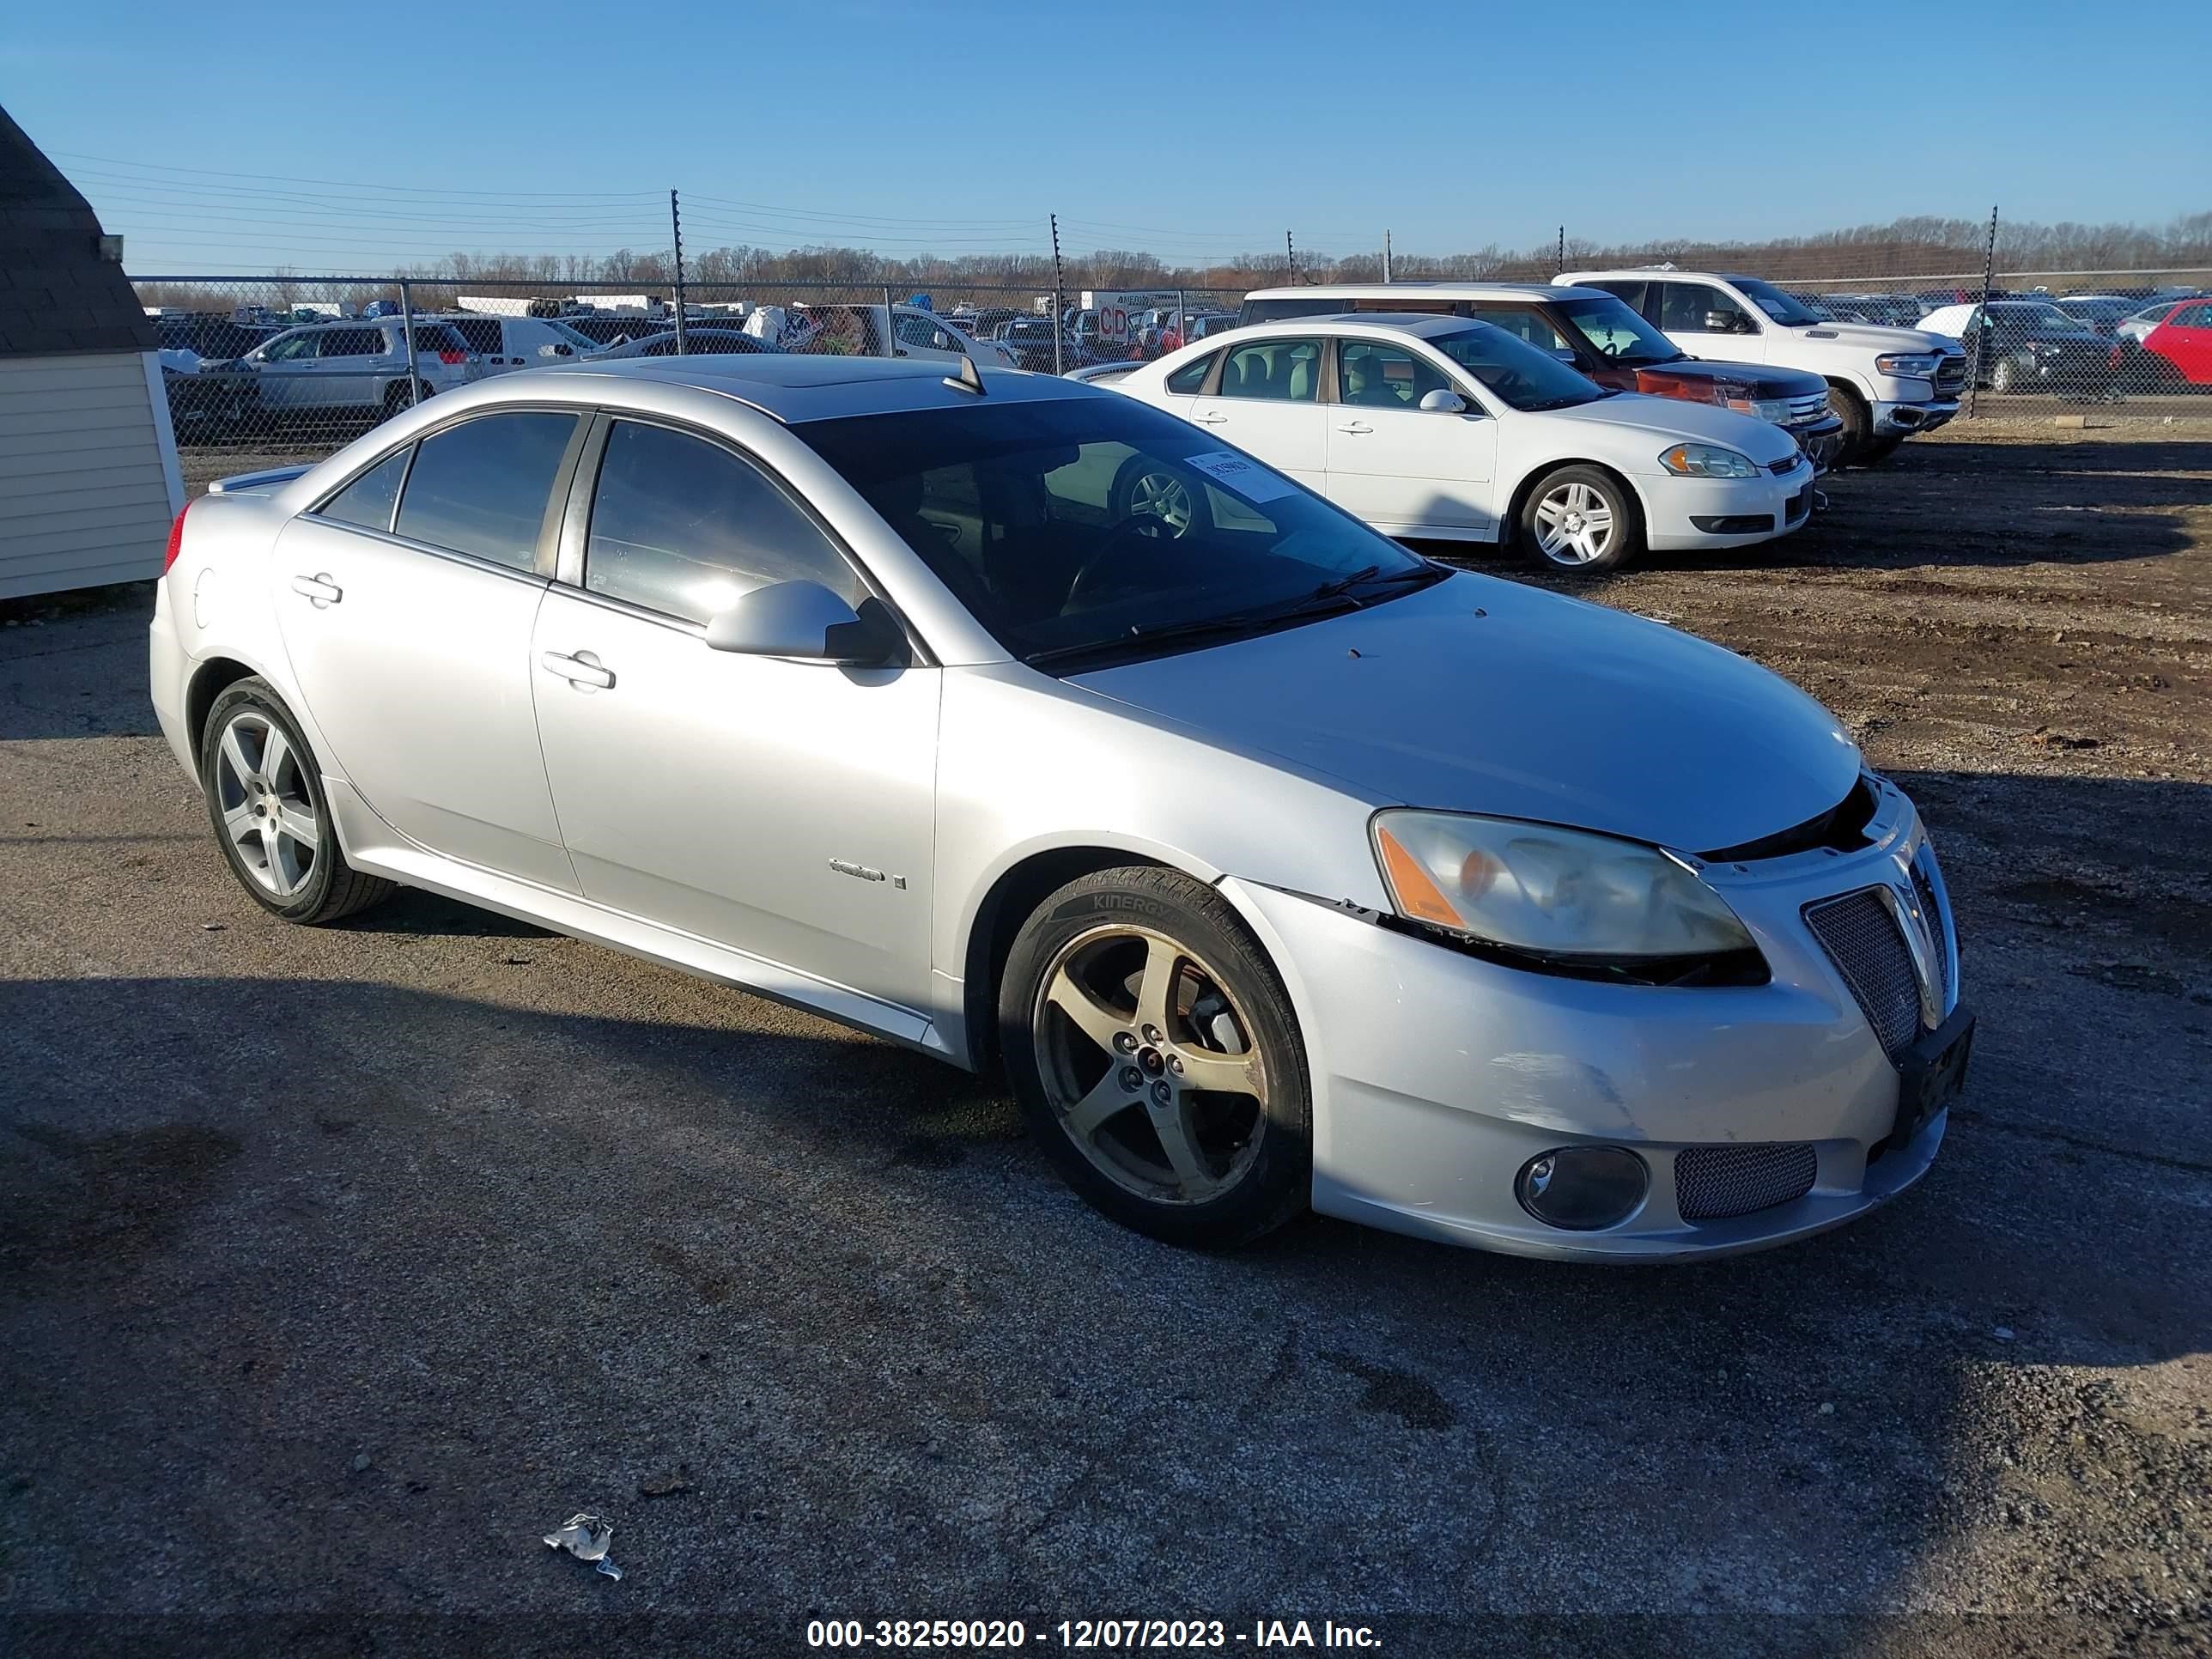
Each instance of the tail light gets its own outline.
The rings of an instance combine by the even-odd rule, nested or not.
[[[166,576],[179,556],[185,517],[192,503],[189,501],[176,515],[168,535],[161,573]]]
[[[468,354],[463,350],[447,349],[441,349],[437,354],[441,362],[447,366],[459,366],[465,363]]]

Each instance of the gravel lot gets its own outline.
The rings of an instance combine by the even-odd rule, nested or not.
[[[2212,1563],[2212,426],[2072,432],[1987,422],[1832,482],[1832,513],[1775,549],[1633,570],[1595,594],[1746,651],[1822,697],[1920,800],[1946,859],[1982,1027],[1969,1097],[1927,1182],[1869,1221],[1791,1249],[1692,1268],[1598,1271],[1464,1254],[1313,1220],[1233,1259],[1172,1254],[1094,1218],[1027,1147],[996,1085],[669,971],[421,895],[321,933],[283,927],[235,890],[147,707],[141,590],[92,608],[15,607],[0,647],[0,1595],[21,1652],[270,1652],[803,1651],[809,1615],[1026,1617],[1430,1615],[1384,1626],[1393,1651],[1936,1652],[2201,1651]],[[585,1508],[613,1516],[619,1585],[543,1547],[538,1534]]]

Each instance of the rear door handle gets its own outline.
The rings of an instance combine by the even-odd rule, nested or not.
[[[343,592],[330,577],[327,573],[319,573],[314,575],[295,574],[291,580],[291,586],[294,592],[307,599],[319,608],[340,602]]]
[[[1196,423],[1212,425],[1225,423],[1229,418],[1224,415],[1214,412],[1195,415],[1193,418]]]
[[[1352,434],[1370,434],[1374,429],[1371,426],[1363,422],[1354,422],[1341,425],[1337,428],[1341,432]]]
[[[602,690],[612,689],[616,683],[616,677],[612,672],[595,662],[585,660],[583,657],[548,651],[541,654],[541,665],[546,672],[574,684]]]

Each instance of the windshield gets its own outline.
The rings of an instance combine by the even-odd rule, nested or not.
[[[2081,332],[2085,325],[2080,319],[2069,315],[2051,303],[2009,307],[2011,315],[2004,319],[2036,330],[2053,330],[2064,333]]]
[[[1729,279],[1738,289],[1749,298],[1771,319],[1788,325],[1812,325],[1826,320],[1792,295],[1759,279],[1737,276]]]
[[[1012,656],[1061,665],[1155,654],[1168,634],[1206,644],[1413,591],[1446,574],[1256,460],[1166,413],[1120,396],[1000,403],[800,423],[793,428],[846,478]]]
[[[1530,411],[1569,407],[1613,395],[1567,364],[1494,325],[1476,322],[1454,332],[1425,337],[1429,344],[1443,351],[1489,390],[1516,410]]]
[[[1675,361],[1686,356],[1664,335],[1618,297],[1607,295],[1558,301],[1559,308],[1591,346],[1613,362],[1623,366],[1649,365]]]

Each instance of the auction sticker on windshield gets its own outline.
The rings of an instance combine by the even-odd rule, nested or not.
[[[1184,464],[1206,474],[1224,488],[1255,504],[1291,494],[1297,488],[1292,483],[1242,454],[1226,451],[1211,452],[1188,458]]]

